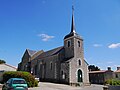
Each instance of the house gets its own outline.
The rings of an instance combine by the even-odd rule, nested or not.
[[[91,84],[104,84],[106,80],[111,79],[115,78],[114,77],[114,70],[113,72],[109,66],[108,69],[108,70],[92,71],[90,71],[89,74],[89,80]]]
[[[85,61],[84,56],[83,39],[76,31],[74,19],[74,9],[72,12],[72,17],[71,30],[69,34],[65,35],[64,40],[64,45],[53,49],[48,51],[45,51],[41,50],[37,52],[37,51],[26,49],[25,53],[24,54],[21,61],[18,65],[18,70],[27,71],[33,74],[34,76],[39,78],[41,82],[42,81],[47,81],[51,82],[64,83],[72,85],[79,85],[83,84],[85,85],[89,84],[88,66],[88,63]]]
[[[8,64],[0,64],[0,81],[2,81],[2,76],[5,71],[16,71],[17,69],[17,68]]]
[[[113,73],[115,73],[115,77],[114,75],[115,79],[116,79],[120,80],[120,67],[117,67],[117,70]]]

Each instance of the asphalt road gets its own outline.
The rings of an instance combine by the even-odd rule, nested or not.
[[[103,90],[103,85],[96,85],[86,86],[82,87],[84,86],[80,87],[76,87],[62,84],[58,84],[50,83],[40,82],[39,85],[39,87],[31,88],[28,89],[31,90]]]

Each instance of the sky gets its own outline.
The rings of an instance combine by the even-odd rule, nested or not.
[[[63,45],[64,37],[66,35],[70,32],[71,28],[72,10],[72,5],[74,5],[74,14],[76,31],[84,40],[84,56],[89,65],[93,65],[97,66],[101,69],[107,69],[108,66],[112,67],[112,70],[116,70],[116,67],[120,66],[120,0],[0,0],[0,59],[2,59],[6,61],[6,63],[17,67],[18,63],[20,63],[22,57],[26,49],[36,50],[37,51],[42,50],[47,51]]]

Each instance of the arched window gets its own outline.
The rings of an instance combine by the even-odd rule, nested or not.
[[[78,64],[80,67],[81,63],[81,60],[78,60]]]
[[[78,47],[80,47],[80,41],[78,41]]]
[[[78,73],[78,82],[83,82],[82,72],[79,68]]]
[[[72,46],[71,45],[71,42],[69,40],[67,43],[68,47]]]
[[[55,61],[54,69],[55,67],[54,72],[55,77],[54,77],[56,80],[57,76],[57,68],[56,70],[57,66],[56,62]]]
[[[37,74],[37,66],[36,64],[34,68],[35,74],[36,76]]]
[[[62,79],[65,79],[66,77],[66,73],[63,72],[65,71],[61,71]]]

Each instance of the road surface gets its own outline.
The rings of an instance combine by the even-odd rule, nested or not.
[[[40,82],[39,85],[39,87],[29,88],[29,90],[103,90],[103,85],[96,85],[86,86],[82,87],[84,86],[80,87],[76,87],[62,84],[56,84],[52,83]]]

